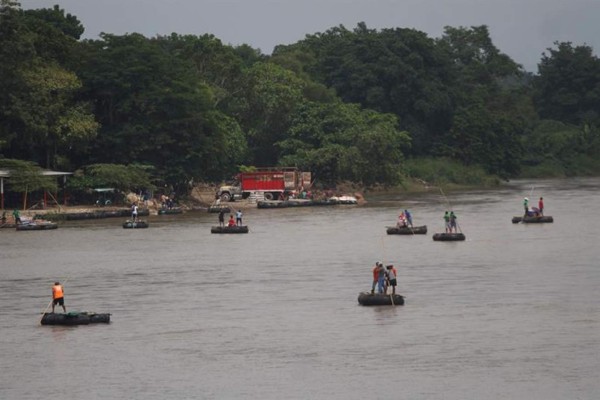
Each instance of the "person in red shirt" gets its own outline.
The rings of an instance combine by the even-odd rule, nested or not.
[[[543,216],[544,205],[543,198],[544,197],[540,197],[538,204],[538,207],[540,215]]]
[[[228,226],[231,227],[235,226],[236,224],[235,219],[234,221],[233,215],[230,215],[230,218],[228,222]]]
[[[379,270],[381,263],[377,262],[376,263],[373,269],[373,278],[371,294],[374,294],[375,288],[378,282],[379,274]]]

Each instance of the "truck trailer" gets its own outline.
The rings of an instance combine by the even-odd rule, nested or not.
[[[301,172],[297,168],[289,167],[282,168],[259,168],[250,172],[241,172],[235,176],[234,182],[231,185],[221,186],[218,191],[216,197],[222,201],[233,201],[242,199],[246,199],[252,195],[259,199],[274,200],[280,199],[289,194],[295,192],[299,192],[303,189],[309,188],[311,184],[311,172]]]

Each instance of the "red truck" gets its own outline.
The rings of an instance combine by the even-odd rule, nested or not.
[[[233,184],[220,187],[217,193],[217,197],[222,201],[232,201],[247,198],[254,194],[258,199],[275,200],[279,199],[284,195],[295,191],[298,192],[303,188],[308,188],[311,183],[311,172],[301,172],[297,168],[289,167],[282,167],[280,168],[258,168],[254,171],[250,172],[242,172],[237,175]]]

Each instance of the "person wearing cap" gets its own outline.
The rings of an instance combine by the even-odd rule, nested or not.
[[[529,208],[529,199],[526,197],[525,196],[523,203],[524,208],[525,212],[524,217],[528,216]]]
[[[66,314],[66,308],[64,304],[64,290],[62,285],[61,285],[59,281],[55,282],[53,287],[52,290],[53,301],[52,302],[52,313],[54,313],[55,307],[56,304],[60,305],[63,309]]]
[[[395,292],[397,284],[397,271],[393,265],[388,265],[386,266],[387,272],[386,270],[387,283],[384,292],[387,296],[387,287],[391,286],[392,288],[392,294],[395,294]]]

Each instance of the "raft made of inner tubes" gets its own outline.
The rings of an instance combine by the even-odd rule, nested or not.
[[[182,214],[183,212],[183,210],[179,208],[174,208],[172,209],[159,209],[158,211],[158,215],[163,215]]]
[[[464,241],[466,237],[463,233],[435,233],[433,236],[433,240],[436,241]]]
[[[45,313],[41,320],[41,325],[86,325],[96,323],[110,323],[110,314],[108,313],[73,312],[67,313]]]
[[[56,229],[58,228],[58,224],[53,222],[32,222],[34,223],[21,224],[17,224],[16,226],[16,230],[19,231],[46,230]]]
[[[552,223],[553,221],[553,217],[551,216],[528,216],[526,217],[513,217],[512,219],[512,223],[517,223],[521,222],[524,223]]]
[[[130,220],[127,220],[127,221],[123,223],[123,228],[128,229],[135,229],[148,228],[149,224],[145,221],[139,221],[135,222]]]
[[[387,294],[387,295],[376,293],[365,292],[361,292],[358,297],[358,303],[364,306],[371,306],[394,305],[404,305],[404,296],[397,294]]]
[[[246,233],[250,232],[248,226],[212,226],[211,229],[211,233],[221,234],[225,234],[230,233],[230,234],[241,233]]]
[[[222,211],[225,213],[229,213],[231,212],[231,208],[228,206],[210,206],[207,211],[210,213],[219,213]]]
[[[427,232],[427,226],[425,225],[426,226],[406,227],[387,227],[387,234],[409,235],[420,234],[426,234]]]

